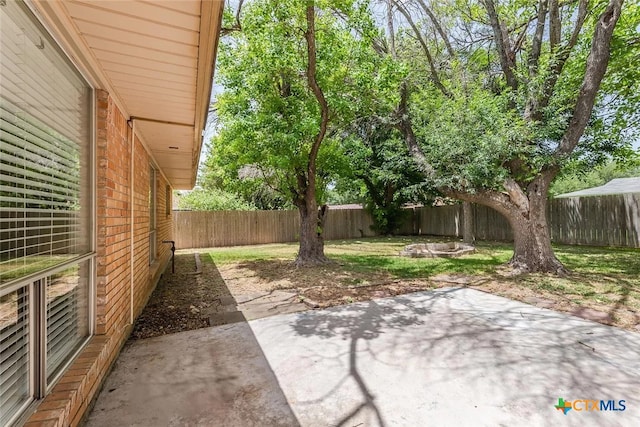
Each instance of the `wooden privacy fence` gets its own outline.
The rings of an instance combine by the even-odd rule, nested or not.
[[[557,243],[577,245],[633,247],[640,248],[640,192],[628,194],[575,198],[565,198],[551,199],[548,204],[547,216],[552,241]],[[406,234],[423,235],[433,235],[455,237],[462,237],[463,229],[463,216],[462,205],[417,208],[414,215],[412,232]],[[508,221],[497,211],[482,205],[473,205],[474,235],[478,240],[512,241],[513,235]],[[406,226],[402,231],[406,231]]]
[[[640,193],[629,193],[628,194],[592,197],[554,199],[550,205],[548,211],[552,240],[559,243],[601,246],[616,246],[640,248]]]
[[[578,198],[563,198],[550,200],[548,208],[548,218],[552,240],[557,243],[602,246],[640,247],[640,193]],[[297,211],[227,211],[205,212],[173,211],[174,236],[177,248],[197,248],[289,242],[297,241],[299,230],[299,217]],[[453,237],[463,237],[463,219],[462,204],[449,206],[409,208],[399,234],[412,235],[429,235]],[[370,228],[373,223],[370,215],[362,209],[329,209],[325,226],[325,240],[350,239],[376,235]],[[486,240],[509,241],[513,239],[510,225],[503,216],[493,209],[479,205],[473,205],[474,234],[477,239]]]
[[[300,223],[298,211],[290,210],[284,211],[173,211],[174,235],[177,248],[191,248],[216,247],[273,243],[293,242],[298,240]],[[369,214],[362,209],[328,210],[325,226],[325,239],[329,240],[338,239],[348,239],[367,236],[376,236],[371,229],[372,220]]]

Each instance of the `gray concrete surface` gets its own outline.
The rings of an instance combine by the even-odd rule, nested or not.
[[[237,309],[242,312],[247,320],[251,320],[282,314],[294,313],[309,310],[308,306],[300,301],[297,292],[284,290],[274,290],[270,292],[264,292],[257,294],[244,294],[234,293],[234,297],[237,302]]]
[[[86,426],[110,426],[115,427],[138,426],[295,426],[299,424],[279,387],[277,381],[247,322],[232,324],[162,336],[128,343],[115,364],[87,421]]]
[[[87,426],[278,426],[640,426],[640,335],[469,289],[449,288],[315,311],[283,315],[134,342],[121,355],[98,400]],[[599,400],[625,400],[625,411],[569,411],[566,415],[554,408],[560,397],[566,401]]]

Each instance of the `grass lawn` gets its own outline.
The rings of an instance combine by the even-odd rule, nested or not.
[[[529,274],[513,277],[503,273],[500,267],[509,260],[512,254],[512,245],[507,243],[477,242],[476,253],[461,258],[437,259],[399,257],[398,253],[407,244],[435,240],[415,237],[367,238],[352,240],[326,242],[325,253],[337,263],[318,267],[297,269],[291,265],[298,247],[297,243],[208,249],[211,258],[228,285],[264,290],[283,288],[297,289],[301,296],[314,299],[324,306],[445,286],[471,286],[478,289],[554,309],[597,318],[601,322],[633,329],[640,323],[640,250],[573,246],[555,246],[556,255],[572,272],[570,276],[562,278],[543,274]]]

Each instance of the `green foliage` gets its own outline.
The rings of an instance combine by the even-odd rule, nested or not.
[[[261,178],[262,174],[258,168],[249,165],[238,168],[239,165],[232,163],[227,155],[220,155],[226,150],[219,150],[214,156],[209,149],[209,154],[203,164],[199,177],[199,183],[202,188],[209,190],[224,190],[235,194],[248,204],[260,210],[267,210],[288,209],[292,208],[290,200],[270,186]]]
[[[327,203],[330,205],[359,204],[364,203],[362,184],[351,177],[338,177],[329,187],[326,192],[327,198]]]
[[[607,2],[590,2],[585,24],[546,105],[537,120],[524,119],[528,101],[541,93],[559,54],[551,50],[546,31],[537,73],[530,74],[529,63],[538,2],[514,0],[498,2],[498,13],[513,41],[522,35],[522,43],[513,54],[518,87],[514,90],[506,84],[483,2],[475,0],[426,1],[450,39],[454,53],[449,52],[428,16],[421,14],[418,2],[408,8],[430,51],[437,76],[449,93],[438,90],[423,47],[404,18],[396,19],[396,56],[373,51],[372,45],[389,49],[382,29],[370,18],[369,2],[352,0],[317,1],[318,80],[331,109],[329,131],[318,157],[317,201],[338,203],[365,202],[371,210],[381,233],[393,233],[399,205],[428,199],[433,188],[450,188],[473,193],[487,189],[500,190],[509,177],[525,188],[548,167],[559,163],[568,170],[554,185],[553,193],[568,191],[571,180],[596,185],[600,179],[583,174],[613,157],[619,163],[634,157],[629,144],[638,139],[640,88],[640,37],[638,31],[640,8],[637,2],[626,2],[612,41],[610,62],[592,118],[575,152],[559,159],[553,155],[568,125],[582,81],[595,24]],[[298,0],[275,1],[258,0],[245,4],[241,30],[222,40],[219,54],[217,78],[224,89],[217,102],[220,123],[203,176],[203,187],[229,189],[260,208],[290,208],[301,171],[307,167],[310,147],[319,128],[319,107],[306,82],[305,2]],[[437,174],[425,180],[407,154],[396,126],[400,86],[404,80],[410,89],[410,116],[420,147]],[[579,2],[562,2],[562,42],[569,40]],[[231,23],[233,16],[227,13],[225,19]]]
[[[637,106],[640,101],[640,70],[638,66],[640,59],[640,3],[636,1],[627,1],[623,7],[619,23],[616,28],[611,46],[611,58],[606,78],[603,84],[603,93],[607,95],[602,98],[601,105],[610,112],[616,112],[611,117],[610,123],[621,131],[624,138],[638,140],[640,136],[640,110]]]
[[[410,71],[407,81],[411,92],[411,116],[419,142],[428,160],[437,172],[436,186],[474,192],[486,189],[501,190],[505,179],[512,178],[524,188],[550,166],[574,164],[579,160],[588,167],[603,163],[612,156],[619,161],[634,155],[630,144],[638,139],[639,126],[640,76],[636,65],[640,59],[640,38],[637,25],[640,15],[638,2],[626,3],[612,40],[611,59],[589,124],[574,153],[559,160],[554,154],[569,124],[583,79],[596,21],[606,6],[606,1],[591,2],[582,31],[551,91],[551,95],[539,118],[530,121],[525,114],[529,101],[548,89],[549,77],[562,52],[551,51],[548,29],[545,33],[537,71],[531,75],[529,60],[532,54],[532,39],[538,2],[511,0],[497,3],[499,17],[506,29],[521,28],[510,32],[511,43],[521,36],[523,42],[513,54],[516,89],[509,87],[501,70],[495,43],[483,41],[493,37],[485,6],[481,1],[456,0],[451,2],[427,2],[453,43],[454,55],[448,52],[429,17],[416,13],[413,17],[431,54],[436,74],[449,93],[445,94],[437,88],[422,45],[407,24],[400,24],[396,37],[399,62]],[[579,2],[562,3],[562,23],[561,44],[569,41]]]
[[[373,221],[372,229],[377,233],[383,235],[393,235],[398,233],[400,227],[409,214],[409,212],[403,209],[401,205],[395,203],[391,203],[386,205],[378,205],[370,199],[365,205],[366,209],[371,213]]]
[[[373,230],[380,234],[392,235],[397,233],[406,213],[402,208],[406,203],[424,203],[432,198],[432,193],[412,158],[406,150],[399,134],[390,124],[375,117],[359,119],[345,133],[343,143],[350,165],[348,176],[352,191],[357,189],[366,208],[371,214],[374,221]]]
[[[534,150],[528,143],[531,137],[530,129],[517,113],[508,108],[508,95],[496,95],[482,87],[480,83],[468,82],[466,90],[455,91],[452,98],[445,97],[432,91],[428,93],[421,91],[414,96],[412,111],[416,120],[416,134],[430,163],[439,172],[431,185],[460,189],[470,188],[481,189],[487,188],[492,189],[500,188],[504,180],[509,174],[506,164],[510,159],[518,158],[525,162],[535,163]]]
[[[264,195],[280,197],[291,202],[301,190],[299,178],[307,169],[311,147],[320,129],[320,107],[307,82],[307,46],[304,36],[306,28],[305,9],[307,3],[300,0],[275,1],[259,0],[246,4],[242,17],[242,30],[222,41],[219,52],[217,77],[224,90],[217,99],[218,133],[213,139],[211,152],[205,171],[207,186],[243,188],[242,193],[255,202]],[[353,104],[365,96],[368,88],[374,86],[375,66],[370,64],[370,44],[366,39],[372,27],[364,4],[350,1],[316,2],[317,79],[330,108],[330,129],[318,152],[316,176],[317,202],[325,202],[327,185],[337,177],[340,170],[347,168],[338,133],[341,126],[354,116]],[[274,202],[272,198],[266,205],[282,207],[281,198]],[[252,172],[249,178],[243,173],[248,166]],[[347,17],[349,21],[338,19],[338,15]]]
[[[255,206],[246,202],[235,194],[218,189],[208,189],[197,188],[197,189],[180,195],[178,199],[178,209],[202,211],[237,210],[256,210]]]
[[[631,144],[640,139],[640,72],[636,64],[640,61],[640,35],[638,25],[640,21],[640,2],[625,2],[619,21],[615,29],[610,47],[610,58],[605,76],[602,82],[596,105],[584,135],[567,165],[571,168],[575,168],[577,164],[585,170],[590,170],[594,167],[606,163],[613,157],[619,164],[638,157]],[[576,98],[578,81],[570,81],[581,77],[587,58],[590,40],[585,36],[576,47],[575,52],[566,66],[567,70],[558,84],[557,94],[566,96],[569,102]],[[582,32],[588,37],[593,34],[596,19],[604,8],[605,2],[596,2]],[[547,114],[559,116],[557,112],[550,108]],[[574,87],[573,91],[566,89],[567,83]]]

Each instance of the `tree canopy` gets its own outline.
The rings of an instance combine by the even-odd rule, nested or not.
[[[355,105],[366,104],[368,89],[375,86],[375,78],[379,75],[372,58],[368,33],[373,30],[366,3],[350,1],[324,1],[312,2],[297,0],[282,1],[259,0],[246,4],[239,20],[241,31],[235,32],[221,44],[218,61],[218,78],[224,90],[217,99],[218,132],[211,151],[218,165],[223,165],[227,178],[251,180],[258,179],[273,191],[282,195],[299,209],[301,217],[301,248],[298,258],[300,265],[312,259],[324,261],[321,239],[325,210],[317,208],[324,203],[327,184],[348,166],[339,136],[340,126],[355,116]]]
[[[445,195],[490,206],[503,214],[509,221],[514,232],[515,248],[511,265],[519,271],[567,272],[553,254],[546,220],[546,203],[549,187],[564,165],[577,158],[601,162],[608,155],[628,151],[633,95],[629,91],[631,75],[623,63],[630,50],[635,50],[637,4],[623,8],[621,0],[560,2],[553,0],[524,1],[462,0],[440,3],[421,0],[403,2],[390,0],[401,27],[394,39],[395,50],[388,52],[413,70],[399,86],[400,100],[397,105],[395,119],[409,149],[425,176]],[[627,48],[614,60],[609,60],[618,53],[621,38],[627,40]]]
[[[386,0],[375,3],[346,0],[309,2],[258,0],[245,4],[242,14],[227,16],[237,29],[220,46],[218,78],[224,89],[217,102],[219,125],[212,151],[221,182],[254,181],[292,202],[306,219],[324,203],[329,183],[359,180],[373,205],[395,207],[408,197],[434,190],[448,197],[484,204],[497,210],[509,220],[515,235],[513,267],[521,271],[566,272],[551,248],[545,213],[549,187],[563,169],[584,170],[612,159],[625,160],[632,155],[631,143],[638,139],[639,109],[640,12],[638,3],[619,0],[503,0],[451,0],[440,2],[425,0]],[[323,222],[321,213],[315,226],[320,236]]]
[[[297,184],[296,172],[307,167],[310,151],[319,129],[320,107],[305,78],[307,64],[306,43],[303,36],[305,27],[304,2],[288,1],[282,2],[255,1],[245,5],[242,16],[242,31],[223,41],[220,47],[217,79],[225,89],[217,98],[217,112],[219,120],[218,135],[214,137],[212,155],[217,164],[225,165],[227,173],[237,176],[250,165],[253,170],[249,179],[259,178],[276,191],[293,198]],[[373,70],[361,70],[366,51],[362,42],[355,37],[345,23],[329,11],[318,16],[316,37],[318,46],[317,79],[323,90],[330,113],[330,126],[326,139],[318,149],[317,166],[317,180],[318,202],[323,202],[325,186],[341,169],[346,168],[344,153],[337,134],[338,125],[353,117],[353,103],[361,98],[361,91],[372,84]],[[336,9],[335,14],[339,12],[353,13],[348,2],[319,2],[319,7],[342,4],[347,10]]]
[[[246,202],[236,194],[215,188],[209,189],[197,188],[188,192],[178,192],[177,201],[178,208],[184,210],[207,211],[230,210],[256,210],[256,206]]]

